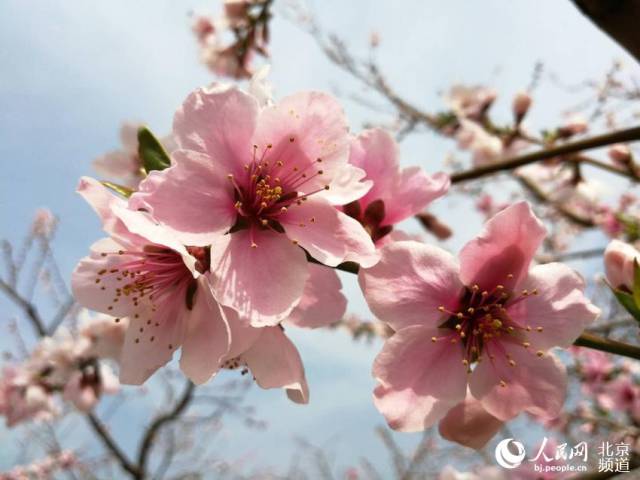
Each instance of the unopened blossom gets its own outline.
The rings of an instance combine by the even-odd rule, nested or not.
[[[111,236],[92,244],[90,255],[79,262],[72,276],[72,285],[75,297],[82,306],[114,317],[116,323],[127,317],[129,322],[120,359],[120,380],[124,383],[140,384],[146,380],[155,370],[169,361],[177,349],[182,347],[181,368],[195,383],[203,383],[218,371],[220,359],[227,353],[230,341],[227,324],[218,305],[213,298],[205,275],[209,269],[209,249],[201,247],[185,247],[166,229],[158,225],[145,213],[128,209],[125,201],[112,195],[98,181],[83,177],[77,189],[100,216],[105,230]]]
[[[192,23],[192,30],[198,42],[204,45],[211,42],[211,38],[215,35],[217,29],[214,21],[211,17],[204,15],[194,15]]]
[[[558,134],[562,137],[568,137],[579,134],[585,133],[588,129],[588,124],[586,119],[582,115],[578,114],[569,114],[565,120],[562,126],[558,128]]]
[[[632,159],[632,154],[630,149],[627,145],[618,143],[620,144],[615,144],[609,147],[608,152],[607,151],[609,157],[613,162],[622,166],[628,166]]]
[[[612,287],[616,289],[622,289],[629,292],[633,290],[634,284],[634,267],[636,260],[640,262],[640,252],[630,244],[615,239],[610,242],[605,250],[604,257],[605,272],[607,280]]]
[[[379,264],[361,271],[359,278],[366,299],[372,311],[395,331],[375,360],[373,374],[379,384],[374,393],[374,402],[392,428],[405,431],[423,430],[443,418],[450,409],[466,398],[467,389],[488,413],[502,421],[508,421],[523,411],[546,417],[556,417],[564,403],[567,383],[564,367],[548,350],[556,345],[567,349],[600,312],[584,295],[584,282],[578,274],[563,264],[553,263],[531,267],[533,256],[545,237],[547,231],[526,202],[519,202],[505,209],[488,221],[480,234],[462,249],[459,260],[440,248],[413,242],[397,242],[383,247]]]
[[[33,235],[41,237],[48,238],[52,235],[57,223],[57,219],[53,213],[49,209],[45,208],[41,208],[36,211],[32,225],[32,231]]]
[[[420,212],[433,201],[446,193],[450,185],[450,180],[447,174],[439,173],[429,176],[419,166],[400,169],[398,147],[394,139],[387,131],[380,129],[371,129],[363,132],[352,140],[350,152],[350,163],[366,172],[363,182],[371,182],[372,186],[364,196],[344,206],[343,211],[360,222],[376,243],[386,237],[392,230],[394,225]]]
[[[360,198],[369,186],[360,181],[365,173],[348,163],[349,141],[347,122],[339,103],[325,93],[309,92],[292,95],[272,105],[263,106],[252,96],[234,87],[215,85],[192,92],[177,113],[174,122],[174,135],[181,147],[173,156],[174,165],[161,172],[152,172],[131,199],[133,208],[144,208],[183,244],[204,247],[211,245],[210,274],[209,278],[214,295],[220,303],[235,309],[255,326],[274,325],[286,318],[300,300],[309,272],[306,252],[324,264],[334,266],[349,259],[368,267],[377,261],[375,246],[360,223],[334,208]]]
[[[142,163],[138,153],[138,143],[137,134],[141,124],[125,122],[122,126],[120,131],[121,149],[112,151],[101,156],[94,160],[93,167],[100,175],[113,180],[127,187],[135,188],[144,177],[144,171]],[[175,148],[173,140],[169,137],[163,137],[160,141],[169,154]]]
[[[517,123],[520,123],[527,113],[532,103],[532,99],[530,94],[526,91],[522,91],[517,93],[514,97],[512,105],[512,110]]]
[[[483,86],[476,86],[454,85],[445,96],[445,100],[453,112],[460,118],[469,118],[478,119],[482,117],[496,99],[497,93],[494,89]]]

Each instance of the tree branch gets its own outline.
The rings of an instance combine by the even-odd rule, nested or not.
[[[97,436],[99,437],[106,448],[116,457],[122,468],[130,474],[133,478],[138,479],[144,478],[141,470],[130,462],[101,422],[93,413],[87,413],[85,417],[87,418]]]
[[[640,347],[613,340],[597,336],[588,332],[584,332],[573,344],[577,346],[580,346],[602,351],[640,360]]]
[[[47,335],[45,325],[36,308],[33,304],[25,299],[12,287],[0,278],[0,290],[4,291],[7,296],[20,308],[22,309],[29,319],[38,336],[42,337]]]
[[[191,381],[187,381],[187,384],[179,400],[171,411],[158,416],[150,425],[147,430],[140,447],[138,457],[138,470],[144,475],[146,471],[150,453],[155,439],[162,427],[178,418],[189,405],[193,397],[195,386]],[[139,478],[145,478],[143,476]]]
[[[560,145],[537,151],[464,171],[452,174],[451,179],[452,184],[468,181],[499,172],[512,170],[525,165],[563,155],[572,154],[586,150],[613,144],[640,140],[640,126],[613,132]]]

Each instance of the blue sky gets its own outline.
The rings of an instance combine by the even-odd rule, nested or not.
[[[191,90],[214,79],[198,61],[197,50],[189,28],[189,10],[218,12],[218,2],[164,0],[89,2],[78,0],[50,2],[7,0],[0,3],[0,140],[0,236],[18,242],[37,207],[46,206],[62,219],[55,247],[65,276],[101,232],[96,217],[74,192],[79,176],[93,174],[89,162],[101,153],[118,147],[118,128],[123,119],[147,122],[160,135],[169,130],[175,109]],[[455,82],[490,83],[502,94],[495,109],[507,118],[513,93],[527,86],[536,60],[544,61],[546,74],[528,123],[539,126],[556,122],[563,111],[584,97],[565,93],[548,79],[553,72],[569,84],[577,84],[586,78],[600,77],[615,57],[633,63],[622,50],[581,16],[568,1],[540,0],[535,2],[402,0],[397,2],[320,0],[310,3],[326,31],[339,33],[356,53],[366,54],[370,31],[378,31],[382,40],[377,56],[390,84],[410,100],[432,112],[443,105],[438,94]],[[382,446],[371,433],[383,420],[371,404],[370,364],[379,346],[354,344],[345,334],[330,332],[295,332],[312,388],[312,405],[305,407],[291,406],[280,392],[253,391],[250,400],[270,426],[266,433],[248,434],[241,428],[231,428],[222,451],[230,460],[250,452],[256,464],[286,466],[294,453],[293,436],[302,436],[333,451],[338,467],[353,464],[366,455],[382,468],[387,463]],[[392,117],[372,112],[347,98],[351,93],[369,94],[325,59],[311,38],[298,27],[278,16],[276,8],[272,45],[272,79],[277,97],[308,88],[335,91],[343,96],[345,108],[355,132],[367,121],[380,122]],[[401,144],[404,165],[419,164],[431,172],[439,169],[453,145],[431,133],[410,136]],[[446,215],[457,235],[447,246],[457,250],[480,226],[479,218],[467,215],[469,199],[453,196],[433,206],[435,212]],[[137,431],[124,407],[112,425],[129,446]],[[353,279],[344,278],[352,312],[369,315]],[[6,322],[17,312],[2,299],[0,322]],[[407,449],[415,443],[417,436],[393,434]],[[142,399],[129,413],[143,412],[146,408]],[[12,459],[0,454],[0,467],[10,466]],[[410,220],[406,229],[419,231]]]

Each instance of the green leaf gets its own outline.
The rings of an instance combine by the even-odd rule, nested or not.
[[[633,295],[623,291],[611,288],[619,303],[640,323],[640,308],[637,306]]]
[[[170,160],[168,155],[159,141],[148,128],[143,126],[139,128],[137,137],[138,139],[138,152],[144,168],[147,173],[148,173],[154,170],[164,170],[170,166]]]
[[[103,185],[118,194],[128,199],[135,191],[131,188],[114,183],[107,181],[101,181],[102,185]]]
[[[634,278],[632,291],[634,300],[636,307],[640,309],[640,265],[637,258],[634,258]]]

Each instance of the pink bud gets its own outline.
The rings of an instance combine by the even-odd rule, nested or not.
[[[563,126],[558,129],[558,133],[563,137],[569,137],[573,135],[580,134],[586,132],[588,128],[587,120],[581,115],[577,114],[574,114],[569,116]]]
[[[630,150],[628,146],[624,144],[614,144],[609,148],[608,153],[610,159],[614,162],[625,166],[629,164],[632,159],[632,155]]]
[[[516,94],[513,101],[512,107],[514,115],[518,121],[522,120],[528,111],[532,103],[532,99],[530,95],[525,91],[521,91]]]
[[[617,289],[624,288],[631,291],[633,287],[634,273],[634,262],[635,258],[640,257],[640,252],[629,244],[618,240],[612,240],[607,247],[604,254],[604,260],[606,277],[610,285]]]

